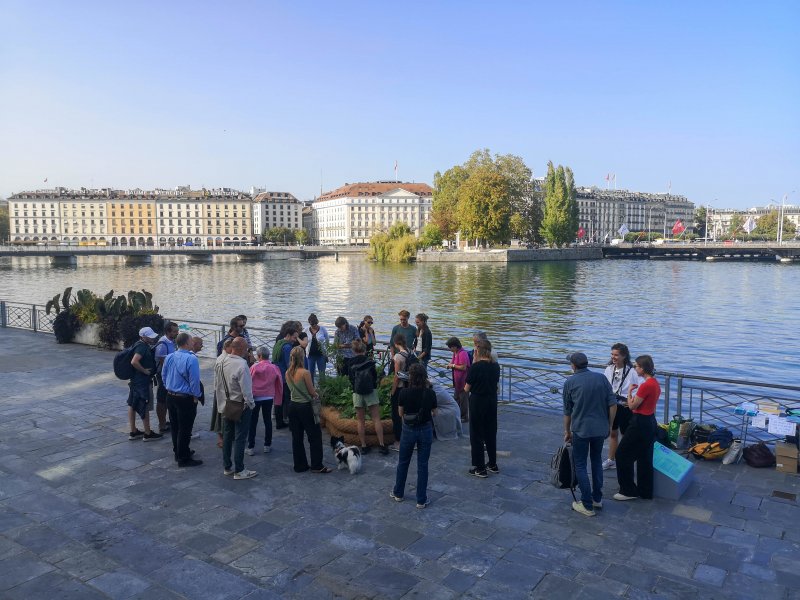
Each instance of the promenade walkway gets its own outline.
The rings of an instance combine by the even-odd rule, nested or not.
[[[292,473],[289,434],[277,431],[272,454],[246,457],[246,465],[260,472],[254,480],[236,481],[224,476],[215,438],[207,429],[209,406],[198,411],[197,428],[203,435],[193,443],[204,466],[179,470],[171,458],[171,441],[128,442],[124,385],[111,374],[111,353],[74,345],[57,345],[52,336],[0,328],[0,599],[113,599],[412,598],[539,598],[554,599],[652,598],[800,599],[800,510],[796,501],[774,497],[773,491],[800,494],[800,478],[741,465],[697,464],[698,480],[680,502],[660,500],[622,503],[607,499],[600,515],[589,519],[570,510],[571,494],[548,484],[549,457],[561,440],[561,416],[510,407],[501,408],[499,446],[511,455],[500,459],[501,474],[482,480],[469,477],[468,441],[433,443],[428,509],[416,510],[412,501],[396,504],[388,496],[398,455],[369,454],[360,475]],[[608,497],[617,490],[613,474],[605,489]],[[210,362],[203,362],[203,378],[210,384]]]

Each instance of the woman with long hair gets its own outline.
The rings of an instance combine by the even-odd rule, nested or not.
[[[616,500],[653,499],[653,449],[658,425],[654,414],[661,391],[660,386],[654,375],[655,371],[652,356],[642,355],[637,357],[633,366],[643,383],[631,385],[627,397],[628,408],[632,411],[631,419],[626,432],[618,447],[616,457],[619,492],[612,497]],[[634,464],[636,468],[636,480],[634,480]]]
[[[616,452],[618,447],[620,434],[625,434],[632,415],[631,411],[627,405],[627,396],[631,386],[640,382],[630,359],[630,353],[628,347],[622,343],[615,343],[611,348],[610,360],[604,373],[610,384],[617,399],[617,408],[609,440],[609,456],[603,463],[603,470],[613,469],[616,465]]]
[[[417,328],[414,343],[414,349],[420,362],[424,365],[426,369],[431,357],[432,345],[432,334],[428,324],[428,316],[424,313],[420,313],[415,316],[415,323]]]
[[[296,346],[291,350],[289,367],[286,374],[286,382],[291,395],[291,401],[289,405],[289,425],[292,435],[292,447],[294,467],[295,472],[304,472],[310,470],[315,473],[328,473],[332,470],[323,465],[322,460],[323,455],[321,430],[319,424],[319,416],[313,405],[319,401],[319,396],[313,384],[310,373],[304,366],[305,358],[305,351],[301,346]],[[304,445],[304,434],[308,439],[310,448],[311,464],[309,464]]]
[[[487,478],[487,472],[499,473],[496,456],[498,384],[500,376],[500,365],[493,359],[491,343],[487,340],[479,340],[475,346],[474,361],[468,373],[464,388],[469,394],[469,423],[472,466],[468,474],[481,478]],[[488,454],[488,466],[485,460]]]
[[[416,508],[423,509],[428,505],[427,491],[428,465],[433,437],[432,416],[436,413],[437,403],[436,395],[429,386],[425,368],[420,364],[414,364],[409,369],[409,386],[399,391],[398,399],[403,431],[400,447],[400,453],[396,473],[396,481],[390,497],[399,502],[403,500],[408,470],[415,446],[417,450]]]
[[[409,354],[405,335],[402,333],[397,333],[392,340],[391,350],[393,353],[392,359],[393,369],[393,381],[390,395],[391,405],[391,415],[393,426],[393,432],[395,440],[390,448],[395,451],[399,452],[402,433],[402,421],[398,411],[398,392],[407,385],[408,379],[408,374],[406,371],[406,360]]]

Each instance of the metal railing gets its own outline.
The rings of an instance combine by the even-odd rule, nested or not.
[[[736,434],[741,434],[747,420],[733,412],[744,402],[773,401],[783,409],[800,410],[800,386],[785,385],[748,380],[721,378],[665,371],[659,371],[657,376],[662,388],[657,415],[666,423],[676,414],[698,422],[712,422],[728,426]],[[565,360],[525,357],[519,355],[499,353],[501,372],[499,399],[503,403],[555,411],[562,410],[562,391],[564,382],[572,373]],[[0,326],[42,332],[52,333],[55,314],[45,314],[44,306],[0,300]],[[171,318],[181,329],[204,340],[201,356],[215,357],[217,344],[226,334],[227,326],[211,322],[195,321]],[[451,374],[447,367],[451,359],[449,350],[437,347],[433,349],[428,369],[429,378],[448,386],[452,385]],[[252,347],[265,346],[271,350],[279,331],[264,328],[248,327]],[[777,439],[766,431],[749,429],[748,437],[768,441]],[[387,342],[379,342],[378,354],[385,352]],[[607,366],[593,364],[592,368],[601,369]],[[333,371],[333,365],[329,363],[328,370]]]

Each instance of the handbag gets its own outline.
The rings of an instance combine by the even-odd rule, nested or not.
[[[403,423],[410,427],[414,427],[420,425],[420,417],[419,413],[403,413]]]
[[[223,417],[226,419],[236,423],[240,422],[244,410],[245,404],[244,402],[235,402],[231,400],[229,389],[224,373],[224,367],[220,366],[220,373],[224,386],[226,398],[226,403],[222,413]]]

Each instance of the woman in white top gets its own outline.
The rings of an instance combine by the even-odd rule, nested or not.
[[[611,360],[605,370],[605,376],[611,384],[612,389],[617,398],[617,412],[612,427],[609,444],[609,457],[602,463],[605,470],[616,468],[616,453],[619,443],[619,433],[625,434],[632,414],[627,404],[627,396],[631,385],[637,385],[641,383],[637,374],[631,363],[629,349],[624,343],[615,343],[611,348]]]
[[[319,324],[319,320],[313,312],[308,318],[309,327],[306,330],[309,336],[309,342],[305,349],[308,361],[308,366],[313,382],[315,379],[316,372],[319,371],[320,377],[324,377],[327,363],[327,348],[330,342],[329,335],[325,327]]]

